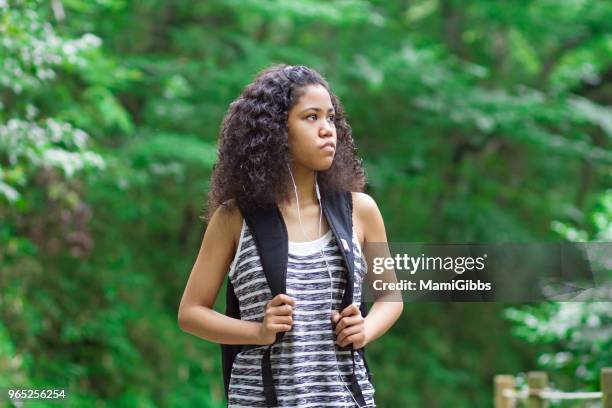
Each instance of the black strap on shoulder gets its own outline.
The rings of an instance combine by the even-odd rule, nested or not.
[[[345,262],[345,266],[347,271],[345,291],[343,297],[340,308],[342,310],[352,304],[353,300],[355,267],[353,245],[353,228],[352,215],[353,209],[352,196],[351,192],[341,192],[329,192],[322,195],[322,206],[329,224],[335,236],[342,255]],[[355,350],[352,344],[347,347],[351,350],[352,368],[351,390],[360,407],[366,405],[356,374],[355,354]],[[360,306],[360,311],[366,307],[363,300]]]
[[[260,209],[256,211],[243,211],[243,216],[252,234],[271,293],[274,298],[277,294],[286,293],[286,277],[288,257],[288,233],[283,219],[279,209],[276,206],[272,208]]]
[[[263,270],[273,298],[279,294],[286,293],[286,279],[288,256],[288,235],[285,223],[278,207],[274,206],[273,208],[260,209],[256,211],[243,211],[245,220],[251,231],[261,262]],[[268,407],[273,407],[278,405],[273,379],[273,375],[270,356],[272,346],[282,340],[285,332],[278,332],[275,341],[267,346],[262,357],[261,368],[264,395]]]
[[[352,303],[353,297],[354,275],[354,254],[352,250],[352,197],[350,192],[329,192],[322,195],[322,202],[323,210],[333,233],[336,239],[342,255],[345,261],[347,270],[347,282],[341,305],[341,310],[347,307]]]

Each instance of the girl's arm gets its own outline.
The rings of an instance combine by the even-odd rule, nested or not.
[[[276,296],[266,304],[266,312],[262,323],[245,321],[226,316],[213,310],[215,300],[235,254],[242,227],[242,216],[237,209],[230,210],[219,207],[214,213],[206,230],[198,256],[192,269],[179,307],[178,320],[180,328],[191,334],[216,343],[229,344],[255,344],[260,345],[271,344],[276,337],[277,332],[290,330],[293,323],[292,315],[294,300],[288,296],[283,294]]]
[[[373,258],[379,256],[389,257],[389,253],[385,228],[383,218],[375,201],[368,195],[364,193],[353,193],[354,210],[358,227],[362,232],[364,240],[364,254],[366,258],[369,272],[366,276],[366,284],[370,284]],[[396,292],[392,292],[387,295],[379,297],[372,306],[364,320],[364,328],[367,344],[385,333],[396,321],[400,316],[403,310],[403,303],[401,295]],[[395,272],[391,270],[386,270],[383,275],[377,275],[388,282],[396,281]],[[377,243],[370,247],[367,243]]]
[[[205,232],[198,256],[192,269],[180,303],[178,314],[178,324],[181,329],[191,334],[213,342],[225,344],[264,344],[261,338],[260,331],[261,323],[244,321],[226,316],[212,309],[219,290],[222,285],[234,256],[242,225],[242,216],[237,209],[230,210],[219,207],[212,216]]]

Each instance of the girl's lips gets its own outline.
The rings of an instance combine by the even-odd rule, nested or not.
[[[326,144],[320,147],[320,149],[329,152],[334,152],[335,150],[335,146],[333,144],[329,143]]]

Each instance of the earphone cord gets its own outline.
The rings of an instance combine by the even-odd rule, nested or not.
[[[334,303],[333,298],[333,287],[332,276],[329,265],[323,250],[323,246],[320,246],[319,251],[325,263],[330,281],[330,316],[332,311]],[[374,404],[367,404],[359,407],[359,403],[355,398],[353,394],[344,381],[341,373],[338,367],[336,354],[334,353],[336,360],[336,365],[335,365],[338,376],[343,385],[346,389],[358,408],[376,407]],[[315,171],[315,186],[317,198],[319,203],[320,211],[317,237],[320,237],[322,218],[322,206],[320,193],[317,178],[317,174]],[[302,223],[300,213],[299,199],[297,193],[297,189],[290,167],[289,170],[293,184],[296,198],[298,217],[300,225],[304,238],[307,239]]]

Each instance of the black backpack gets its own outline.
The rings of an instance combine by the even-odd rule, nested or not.
[[[288,234],[282,215],[277,206],[261,209],[251,210],[238,206],[252,234],[261,262],[264,273],[273,297],[286,291],[286,274],[288,258]],[[340,310],[350,305],[353,299],[354,273],[354,254],[352,248],[352,196],[350,192],[322,192],[321,203],[326,217],[340,249],[348,276]],[[273,379],[270,358],[271,347],[282,340],[285,332],[278,332],[274,343],[266,347],[262,360],[262,380],[267,406],[274,407],[278,405]],[[239,352],[262,346],[256,345],[231,345],[221,344],[225,394],[227,399],[232,366],[236,356]],[[355,350],[350,343],[351,356],[353,361],[353,370],[350,388],[359,405],[366,405],[355,373],[355,352],[360,353],[370,380],[372,376],[365,359],[365,348]],[[239,301],[228,276],[226,292],[226,316],[240,319]],[[363,317],[367,315],[368,309],[363,299],[359,308]]]

